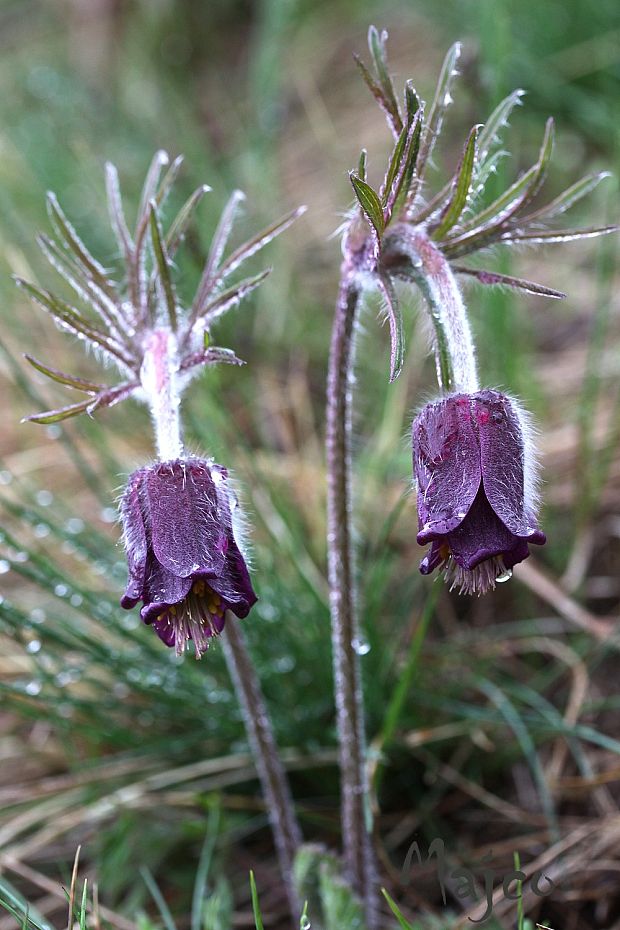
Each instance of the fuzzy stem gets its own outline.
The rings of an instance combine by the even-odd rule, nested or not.
[[[225,657],[243,714],[248,739],[252,750],[275,840],[280,867],[284,879],[292,917],[295,922],[299,919],[301,910],[293,879],[293,868],[295,856],[302,840],[286,775],[279,755],[261,687],[248,651],[243,633],[237,620],[228,612],[225,631],[222,637]]]
[[[328,555],[335,699],[336,704],[341,782],[341,811],[345,864],[351,885],[364,901],[369,930],[376,926],[376,871],[369,827],[368,783],[365,760],[365,733],[360,661],[355,645],[359,640],[352,543],[351,433],[355,328],[359,296],[351,266],[345,257],[342,267],[340,287],[332,333],[327,391]]]
[[[178,370],[178,362],[176,338],[170,330],[162,328],[151,332],[147,338],[140,375],[141,383],[149,401],[154,425],[158,457],[162,462],[180,458],[183,454],[180,417],[180,395],[177,382]]]
[[[406,263],[406,277],[418,285],[426,301],[434,331],[437,377],[440,388],[445,392],[460,392],[473,393],[479,389],[475,352],[468,320],[462,297],[449,263],[442,253],[423,231],[408,229],[404,235],[399,231],[387,246],[384,255],[384,260],[389,266],[392,262],[398,267],[404,256]]]

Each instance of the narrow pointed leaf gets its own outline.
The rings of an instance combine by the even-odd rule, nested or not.
[[[404,357],[404,339],[402,313],[391,279],[386,275],[377,275],[377,285],[384,300],[390,331],[391,348],[390,357],[390,383],[397,379],[402,369]]]
[[[171,278],[169,260],[162,241],[162,234],[155,202],[151,200],[150,209],[150,228],[152,244],[162,290],[166,305],[171,328],[175,332],[177,328],[176,298]]]
[[[215,346],[213,346],[201,351],[192,353],[184,358],[180,366],[180,371],[186,371],[196,366],[205,364],[207,365],[223,363],[240,366],[246,364],[244,360],[240,359],[232,350]]]
[[[517,229],[506,233],[500,238],[499,242],[510,242],[549,243],[568,242],[620,232],[620,226],[616,225],[568,230],[555,230],[532,232],[525,232]]]
[[[350,179],[360,206],[376,234],[378,244],[384,231],[384,220],[382,203],[374,189],[351,172]]]
[[[389,100],[386,96],[383,89],[371,74],[369,70],[358,55],[354,54],[354,59],[367,86],[383,111],[385,115],[391,130],[396,139],[399,134],[400,118],[396,121]]]
[[[165,202],[175,182],[184,160],[183,156],[177,156],[167,169],[160,183],[156,193],[153,198],[158,208],[161,208]]]
[[[120,249],[126,260],[130,258],[133,248],[133,241],[128,229],[124,213],[117,168],[109,161],[105,166],[105,174],[108,208],[111,225]]]
[[[358,175],[362,181],[366,181],[367,173],[367,150],[363,149],[360,154],[358,165]]]
[[[99,314],[108,329],[114,332],[115,336],[121,339],[129,324],[117,305],[107,293],[101,290],[88,274],[83,267],[79,264],[54,241],[41,233],[37,238],[37,242],[47,260],[54,269],[69,285],[80,299]]]
[[[392,80],[388,70],[386,46],[388,35],[386,31],[379,32],[376,27],[370,26],[368,36],[368,45],[374,63],[379,85],[383,93],[386,108],[395,136],[402,131],[402,121]]]
[[[170,258],[173,258],[187,231],[195,209],[205,194],[212,189],[207,185],[202,185],[193,192],[182,207],[170,226],[165,238],[165,242],[166,250]]]
[[[75,335],[83,336],[120,360],[129,367],[133,368],[133,360],[125,354],[123,349],[108,336],[84,318],[76,309],[45,290],[37,287],[17,277],[16,284],[30,295],[39,305],[53,316],[62,326]]]
[[[545,206],[522,218],[522,222],[527,222],[543,220],[548,220],[565,212],[581,199],[593,191],[601,181],[612,176],[611,172],[604,171],[586,175]]]
[[[219,271],[218,279],[223,281],[245,261],[258,252],[293,224],[293,222],[306,212],[307,207],[303,205],[291,211],[275,223],[267,227],[234,251],[229,256],[223,263]]]
[[[31,366],[55,382],[69,386],[86,393],[92,394],[96,394],[102,391],[105,387],[105,385],[94,383],[47,366],[29,354],[24,354],[24,358],[28,361]]]
[[[449,242],[457,242],[465,239],[471,234],[482,232],[492,224],[494,228],[502,224],[507,217],[513,215],[514,211],[519,208],[528,189],[534,181],[537,168],[536,164],[529,169],[519,178],[490,205],[461,226],[458,234],[451,238]]]
[[[409,127],[405,126],[400,134],[393,149],[388,168],[381,190],[382,207],[385,208],[389,197],[392,191],[392,187],[395,178],[400,171],[409,135]],[[361,181],[365,179],[360,176]]]
[[[271,272],[272,268],[268,268],[254,276],[248,278],[220,293],[201,310],[199,310],[197,318],[204,318],[208,324],[242,301],[248,295],[260,285],[263,281]]]
[[[455,256],[478,249],[492,241],[505,238],[503,233],[510,221],[514,217],[534,198],[544,182],[553,147],[553,119],[549,119],[546,125],[545,134],[537,163],[488,208],[473,219],[471,223],[463,227],[460,234],[453,238],[448,238],[445,244],[445,250],[447,254]],[[474,229],[469,233],[469,226],[474,225]]]
[[[467,203],[470,193],[474,168],[476,162],[478,126],[473,126],[469,136],[457,170],[451,198],[440,217],[438,226],[433,230],[432,239],[441,240],[457,223]]]
[[[231,232],[234,221],[238,213],[240,205],[245,199],[245,194],[239,190],[235,190],[223,210],[215,233],[196,294],[192,310],[196,312],[202,307],[208,298],[209,293],[218,277],[217,273]]]
[[[407,123],[411,123],[421,107],[421,102],[411,80],[408,80],[405,85],[404,97],[405,101],[405,112]]]
[[[113,287],[107,276],[106,270],[100,264],[91,254],[79,237],[73,226],[69,223],[54,194],[50,192],[47,197],[48,208],[52,222],[56,231],[67,247],[76,257],[78,261],[102,290],[108,293],[113,292]]]
[[[53,424],[86,412],[92,402],[91,397],[75,404],[40,413],[27,416],[23,418],[21,422],[33,422],[44,425]]]
[[[149,221],[150,203],[156,196],[160,181],[162,170],[169,165],[169,158],[168,153],[163,150],[158,150],[155,154],[149,166],[141,194],[136,225],[136,240],[139,238],[138,231],[141,227],[147,228]]]
[[[420,183],[423,179],[426,167],[431,156],[436,140],[440,133],[446,111],[452,101],[451,90],[457,73],[456,67],[461,51],[461,45],[457,41],[448,51],[443,63],[434,98],[429,113],[428,118],[421,141],[417,172]]]
[[[386,227],[394,213],[399,214],[402,205],[404,206],[414,173],[419,150],[422,124],[421,114],[419,112],[403,132],[405,142],[400,163],[393,177],[385,199],[384,214],[384,223]]]
[[[528,280],[494,272],[491,272],[479,269],[472,269],[460,266],[453,266],[453,271],[459,274],[463,274],[474,277],[481,283],[487,285],[495,285],[506,286],[531,294],[556,299],[562,299],[566,297],[564,293]]]
[[[478,155],[481,166],[483,164],[493,146],[497,143],[499,133],[504,126],[507,125],[507,121],[513,109],[520,104],[525,92],[521,89],[516,89],[499,103],[486,122],[480,132],[478,142]]]

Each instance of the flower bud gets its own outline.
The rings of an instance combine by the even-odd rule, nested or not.
[[[427,574],[439,567],[451,589],[458,588],[460,593],[483,594],[511,576],[513,566],[529,556],[529,543],[544,544],[546,538],[536,525],[535,466],[526,417],[512,399],[497,391],[484,390],[472,394],[457,393],[425,406],[413,422],[413,466],[416,479],[419,528],[417,540],[420,545],[431,543],[430,550],[420,564],[420,572]]]
[[[120,507],[129,572],[128,584],[121,602],[122,608],[131,609],[142,599],[141,618],[147,624],[151,624],[164,643],[175,648],[179,656],[192,639],[197,658],[208,648],[210,637],[220,634],[224,626],[226,609],[240,618],[245,618],[256,600],[246,565],[235,538],[232,515],[238,503],[228,485],[226,468],[194,457],[157,463],[137,470],[131,475],[121,500]]]

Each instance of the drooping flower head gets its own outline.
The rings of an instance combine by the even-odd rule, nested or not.
[[[485,390],[474,393],[457,393],[425,406],[413,422],[413,463],[416,480],[419,529],[417,540],[420,545],[431,543],[431,548],[420,564],[421,573],[428,574],[437,568],[444,572],[447,583],[465,593],[483,593],[510,577],[513,566],[529,556],[529,544],[544,544],[546,538],[536,525],[535,467],[525,418],[513,400],[498,391]]]
[[[244,619],[257,599],[234,532],[236,499],[228,485],[228,474],[225,468],[198,458],[189,458],[158,463],[139,469],[132,474],[121,500],[120,509],[128,560],[129,580],[120,605],[129,610],[142,600],[141,619],[151,625],[166,645],[175,647],[177,654],[181,654],[192,639],[197,658],[208,648],[210,638],[222,632],[227,609]]]

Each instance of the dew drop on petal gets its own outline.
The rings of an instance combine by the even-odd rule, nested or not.
[[[504,572],[495,578],[495,583],[503,583],[511,579],[513,574],[512,569],[507,568]]]
[[[31,654],[35,654],[39,652],[41,648],[41,641],[36,639],[32,639],[27,645],[26,650]]]
[[[58,597],[65,597],[69,594],[69,589],[67,585],[62,583],[60,583],[55,585],[54,590],[54,594]]]
[[[2,559],[1,561],[0,559],[0,574],[4,574],[8,572],[9,572],[11,567],[9,562],[6,560]]]

